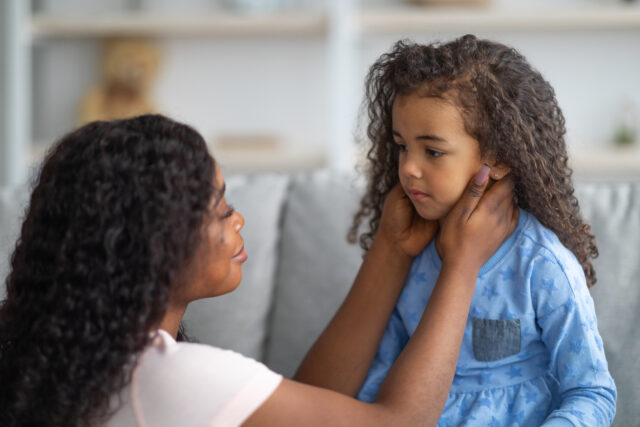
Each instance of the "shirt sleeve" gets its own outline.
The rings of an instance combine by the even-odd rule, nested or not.
[[[407,343],[409,338],[408,333],[403,323],[398,310],[396,306],[392,314],[376,354],[363,385],[357,396],[359,400],[372,403],[375,399],[379,389],[389,370]]]
[[[602,341],[597,328],[597,323],[593,301],[588,290],[582,268],[575,258],[561,264],[558,259],[550,255],[538,263],[533,269],[531,284],[534,304],[538,324],[541,329],[541,336],[550,353],[550,366],[552,374],[558,382],[562,405],[548,415],[545,426],[567,425],[586,426],[609,426],[614,418],[617,394],[614,382],[609,372]]]
[[[261,405],[268,399],[281,382],[282,376],[269,370],[266,366],[259,362],[229,350],[224,350],[202,344],[180,343],[172,342],[165,348],[153,349],[144,354],[132,380],[132,398],[133,408],[140,425],[155,426],[236,426],[241,424]]]

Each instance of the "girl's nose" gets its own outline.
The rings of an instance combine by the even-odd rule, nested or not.
[[[422,171],[418,163],[415,158],[408,153],[406,153],[404,157],[400,162],[400,172],[406,176],[414,178],[418,178],[418,179],[422,177]]]
[[[234,213],[233,225],[236,232],[239,232],[242,228],[244,226],[245,220],[243,216],[243,215],[236,211]]]

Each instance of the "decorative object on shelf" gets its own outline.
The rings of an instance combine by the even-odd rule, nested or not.
[[[431,6],[488,6],[491,2],[491,0],[408,0],[408,2],[418,5]]]
[[[160,53],[151,42],[140,39],[113,39],[105,42],[102,81],[87,93],[81,103],[79,114],[80,124],[95,120],[105,120],[130,117],[156,111],[149,94],[152,83],[157,73],[160,63]]]
[[[639,136],[638,121],[638,115],[634,103],[630,100],[626,100],[621,104],[620,115],[615,129],[614,140],[618,146],[626,146],[634,144],[637,140]]]
[[[282,10],[291,6],[295,2],[292,0],[223,0],[223,3],[227,8],[244,12],[266,12]]]

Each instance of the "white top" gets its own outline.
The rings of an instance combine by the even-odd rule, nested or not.
[[[237,426],[246,420],[273,392],[281,382],[282,376],[271,371],[263,364],[232,351],[201,344],[176,342],[165,330],[157,330],[151,344],[142,354],[134,371],[131,383],[121,393],[122,404],[105,425],[106,427],[215,426]],[[117,405],[118,399],[113,398],[113,405]]]

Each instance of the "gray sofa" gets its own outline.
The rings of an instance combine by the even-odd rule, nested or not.
[[[249,258],[245,265],[243,283],[234,293],[217,298],[194,302],[188,310],[184,321],[190,333],[202,342],[233,349],[263,361],[274,370],[291,377],[307,350],[338,307],[350,286],[363,255],[357,246],[348,245],[345,240],[346,230],[357,205],[363,186],[350,175],[324,171],[294,175],[267,174],[227,177],[228,200],[247,218],[243,233]],[[587,182],[579,181],[575,186],[585,218],[591,222],[601,255],[595,262],[599,282],[592,290],[607,355],[619,392],[616,426],[640,426],[640,412],[637,408],[640,394],[640,182],[620,181]],[[12,249],[27,195],[24,187],[0,189],[0,275],[6,276],[8,254]]]

